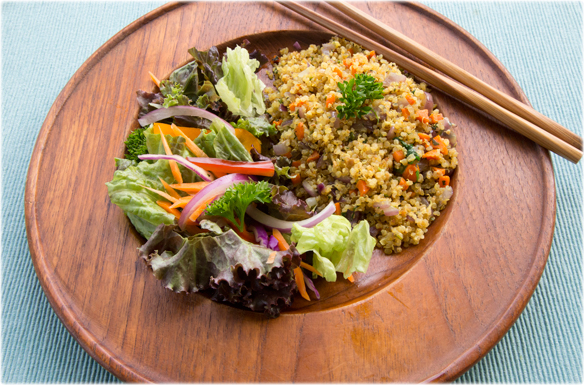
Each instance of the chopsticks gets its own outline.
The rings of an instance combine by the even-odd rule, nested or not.
[[[497,90],[451,62],[428,49],[357,8],[343,1],[326,1],[332,6],[377,34],[385,38],[399,47],[409,52],[426,63],[452,78],[483,95],[494,102],[536,125],[578,149],[582,151],[582,138],[544,115],[508,95]]]
[[[350,29],[295,2],[276,0],[282,5],[337,34],[378,53],[414,75],[435,87],[468,104],[492,116],[507,126],[545,148],[575,163],[582,158],[582,139],[548,118],[538,113],[537,125],[506,109],[507,106],[524,114],[533,114],[534,110],[503,94],[449,62],[442,66],[441,71],[450,74],[455,73],[459,77],[506,106],[501,106],[480,93],[416,62]],[[377,25],[376,29],[388,35],[389,28],[370,16],[359,11],[349,15],[367,26]],[[413,53],[409,48],[413,47],[410,39],[403,39],[403,35],[400,44],[394,43],[404,49]],[[343,12],[352,12],[354,7],[338,3],[332,5]],[[427,49],[416,43],[417,48],[416,52]],[[390,41],[398,35],[394,34]],[[548,132],[543,128],[549,129],[552,133]],[[439,68],[436,64],[430,64]]]

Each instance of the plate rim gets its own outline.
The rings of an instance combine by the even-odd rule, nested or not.
[[[54,101],[40,129],[29,164],[25,192],[25,218],[28,244],[35,271],[42,288],[58,318],[83,349],[105,369],[121,380],[135,382],[152,382],[129,365],[118,359],[115,354],[100,344],[98,339],[78,322],[72,309],[66,305],[61,292],[50,273],[39,237],[38,225],[35,209],[36,184],[46,143],[58,115],[72,93],[85,76],[99,61],[128,36],[152,21],[188,3],[170,2],[155,9],[126,26],[107,41],[90,56],[73,75]],[[542,162],[548,170],[543,170],[546,195],[544,202],[543,212],[550,211],[550,215],[544,217],[537,243],[545,245],[538,254],[525,280],[516,293],[511,303],[489,330],[473,345],[436,374],[423,380],[422,382],[451,381],[459,377],[489,352],[503,337],[519,317],[532,295],[543,273],[551,248],[555,228],[556,210],[556,192],[553,166],[549,151],[539,147]],[[455,31],[479,51],[501,72],[510,87],[523,103],[530,105],[529,100],[517,82],[499,60],[479,41],[467,31],[446,17],[423,4],[407,2],[403,4]],[[548,239],[542,239],[546,229],[550,229]],[[262,31],[264,33],[277,31]]]

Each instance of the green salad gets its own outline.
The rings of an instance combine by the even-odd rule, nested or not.
[[[273,119],[266,113],[264,85],[255,73],[269,61],[262,53],[248,51],[249,42],[245,42],[221,55],[216,47],[203,51],[190,49],[193,60],[160,82],[151,74],[157,88],[154,92],[138,91],[140,128],[133,131],[125,141],[126,151],[123,158],[115,159],[116,167],[112,180],[106,184],[111,202],[121,208],[135,228],[146,240],[138,252],[165,287],[176,292],[206,292],[214,300],[277,317],[283,309],[290,305],[298,292],[307,301],[321,299],[316,286],[341,279],[353,280],[353,273],[366,273],[376,242],[366,221],[352,221],[339,214],[338,202],[331,200],[325,208],[317,212],[304,200],[296,196],[291,187],[295,182],[289,172],[292,162],[288,154],[275,155],[274,148],[280,141],[280,132]]]

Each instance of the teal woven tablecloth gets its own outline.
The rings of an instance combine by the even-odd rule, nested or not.
[[[116,378],[101,367],[71,337],[52,310],[38,282],[31,260],[26,237],[23,206],[26,172],[38,132],[54,100],[70,78],[86,59],[106,41],[125,26],[163,3],[2,3],[2,335],[2,382],[117,382]],[[549,260],[541,280],[525,310],[505,337],[485,357],[457,381],[464,382],[582,382],[582,186],[582,168],[553,155],[557,192],[557,216],[555,233]],[[535,108],[582,136],[582,3],[532,3],[528,2],[486,3],[431,3],[427,4],[466,29],[494,53],[520,84]]]

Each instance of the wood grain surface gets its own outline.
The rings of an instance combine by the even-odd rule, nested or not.
[[[137,124],[136,89],[153,89],[148,71],[163,77],[189,59],[188,47],[232,46],[247,36],[253,46],[269,54],[298,40],[302,46],[325,41],[330,34],[273,3],[232,3],[169,3],[133,23],[109,40],[79,69],[56,100],[40,132],[29,168],[25,204],[28,240],[38,278],[55,312],[84,349],[110,372],[125,381],[184,382],[387,382],[447,381],[456,378],[487,353],[520,315],[541,276],[551,245],[555,216],[555,188],[549,152],[439,91],[433,92],[441,110],[456,124],[460,165],[453,179],[455,196],[422,243],[397,256],[376,255],[367,274],[358,276],[355,283],[318,284],[323,300],[308,303],[298,298],[291,309],[275,319],[213,302],[199,295],[179,295],[164,289],[136,254],[142,241],[119,208],[110,203],[104,183],[112,179],[115,157],[122,157],[125,137]],[[354,4],[502,91],[526,103],[525,95],[500,63],[474,38],[445,18],[418,4],[372,2]],[[358,27],[324,4],[307,4],[311,8],[333,16],[359,31]]]

